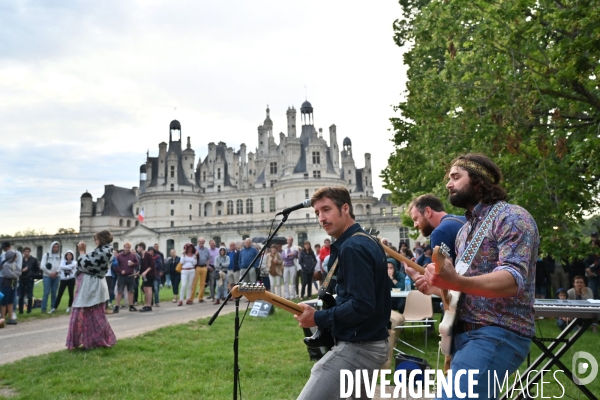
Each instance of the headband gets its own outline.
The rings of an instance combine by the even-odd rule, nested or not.
[[[480,164],[474,161],[463,159],[459,159],[452,165],[454,166],[463,168],[469,171],[477,174],[483,177],[492,183],[497,183],[494,178],[491,172],[486,168]]]

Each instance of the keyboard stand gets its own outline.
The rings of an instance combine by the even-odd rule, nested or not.
[[[520,375],[522,378],[527,377],[529,372],[533,370],[538,371],[523,385],[529,389],[540,390],[533,385],[541,380],[544,374],[542,370],[550,370],[553,365],[557,365],[574,384],[573,374],[560,359],[583,334],[589,327],[593,321],[592,319],[582,319],[574,318],[564,330],[554,339],[532,337],[532,342],[536,344],[543,353]],[[597,400],[599,399],[584,386],[575,384],[575,386],[591,400]],[[507,393],[500,398],[504,400],[508,399],[508,393],[511,393],[517,382],[507,391]],[[524,399],[527,392],[523,393],[519,388],[520,393],[513,399]],[[550,341],[550,345],[546,346],[544,342]],[[546,362],[541,369],[537,367]],[[561,343],[565,343],[562,347],[558,348]],[[572,336],[568,337],[570,332],[573,332]]]

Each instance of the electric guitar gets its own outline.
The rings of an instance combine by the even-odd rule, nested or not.
[[[250,301],[263,300],[279,308],[296,315],[302,314],[305,311],[301,305],[288,300],[267,291],[265,287],[261,284],[253,284],[243,283],[232,288],[231,293],[233,298],[244,297]],[[318,330],[312,337],[307,337],[303,340],[307,346],[313,348],[325,347],[328,351],[334,346],[334,340],[329,331],[322,331]],[[327,309],[335,304],[335,299],[332,304],[327,304]],[[324,306],[325,309],[325,301]]]

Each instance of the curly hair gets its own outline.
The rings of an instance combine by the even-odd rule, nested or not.
[[[488,179],[483,175],[472,169],[464,168],[467,172],[470,179],[470,183],[474,187],[478,201],[485,204],[493,204],[507,199],[507,192],[499,184],[502,179],[502,174],[498,166],[489,158],[483,154],[475,153],[471,153],[455,158],[450,165],[453,166],[458,160],[464,160],[472,162],[480,166],[493,177],[493,182]]]

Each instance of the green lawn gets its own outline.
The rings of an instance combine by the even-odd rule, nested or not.
[[[63,351],[26,359],[0,367],[0,385],[15,392],[11,399],[158,399],[162,398],[185,399],[226,399],[232,397],[233,335],[234,314],[221,316],[210,328],[206,319],[160,329],[132,339],[120,340],[114,348],[85,351]],[[295,399],[309,376],[312,365],[302,341],[303,333],[289,313],[277,310],[274,315],[264,318],[247,317],[243,324],[240,339],[241,388],[245,399]],[[577,344],[577,350],[585,350],[599,357],[598,344],[599,336],[588,331]],[[420,348],[424,347],[423,330],[403,333],[403,339]],[[547,337],[557,336],[558,332],[553,320],[541,320],[537,328]],[[566,377],[557,375],[565,388],[565,398],[583,398]],[[435,369],[437,354],[436,339],[430,338],[426,359]],[[563,390],[557,385],[545,384],[544,396],[560,396]],[[597,380],[588,387],[593,393],[600,393],[600,384]],[[570,367],[573,349],[561,360]],[[536,348],[532,350],[534,356],[540,353]],[[554,381],[550,376],[546,381]]]

